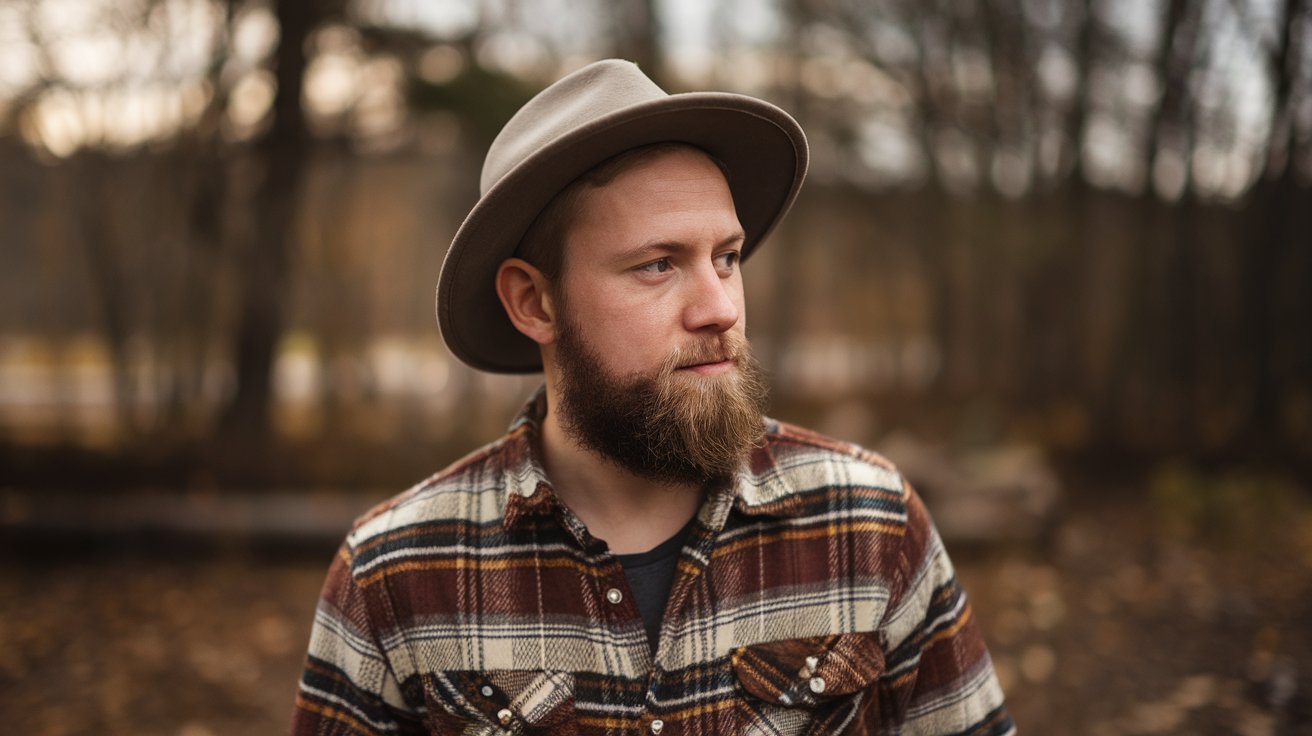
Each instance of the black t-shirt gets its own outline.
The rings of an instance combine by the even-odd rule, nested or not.
[[[649,642],[654,653],[657,647],[663,615],[676,571],[678,559],[685,541],[695,522],[695,517],[670,538],[647,552],[632,554],[616,555],[623,568],[644,624]]]

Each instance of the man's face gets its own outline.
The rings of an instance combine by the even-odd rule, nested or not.
[[[562,424],[577,440],[639,474],[665,481],[698,482],[729,474],[760,435],[764,385],[745,341],[743,290],[738,264],[743,235],[727,184],[717,165],[695,150],[666,151],[635,163],[606,185],[588,191],[567,235],[564,269],[556,292],[559,327],[552,353],[560,387]]]
[[[651,372],[675,349],[710,343],[725,331],[745,335],[743,287],[738,266],[743,234],[729,189],[720,169],[706,156],[691,149],[674,149],[638,161],[607,184],[587,190],[566,233],[565,255],[558,292],[608,372],[620,375]],[[714,375],[730,370],[727,364],[714,363],[687,369],[699,375]]]

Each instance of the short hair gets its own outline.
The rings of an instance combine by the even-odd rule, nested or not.
[[[563,266],[567,232],[580,212],[584,192],[610,183],[621,174],[642,162],[662,154],[678,150],[692,150],[708,157],[717,166],[728,181],[730,173],[724,163],[697,146],[677,141],[668,141],[644,145],[624,151],[603,161],[582,174],[556,194],[542,210],[525,233],[516,249],[515,254],[538,269],[552,285],[558,282]]]

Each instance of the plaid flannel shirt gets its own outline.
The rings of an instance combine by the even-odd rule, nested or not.
[[[889,462],[874,453],[769,419],[766,444],[753,452],[733,482],[709,492],[681,554],[655,653],[651,649],[620,563],[556,497],[538,459],[537,434],[544,403],[540,392],[506,435],[360,518],[331,566],[315,618],[292,726],[293,734],[688,734],[1008,734],[1014,732],[979,629],[923,504]]]

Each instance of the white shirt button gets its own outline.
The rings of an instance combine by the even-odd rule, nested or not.
[[[513,719],[513,713],[508,709],[501,709],[497,714],[497,718],[502,725],[509,725]]]
[[[664,726],[663,720],[656,719],[651,722],[650,726],[650,730],[652,734],[658,734],[662,733]]]
[[[489,686],[485,685],[480,689],[481,694],[485,697],[489,697],[493,696],[494,692],[493,688]]]
[[[623,599],[623,594],[618,588],[611,588],[606,593],[606,599],[612,604],[618,605]]]
[[[809,684],[810,690],[814,693],[819,694],[824,692],[826,685],[825,681],[819,677],[814,677],[810,679]]]

